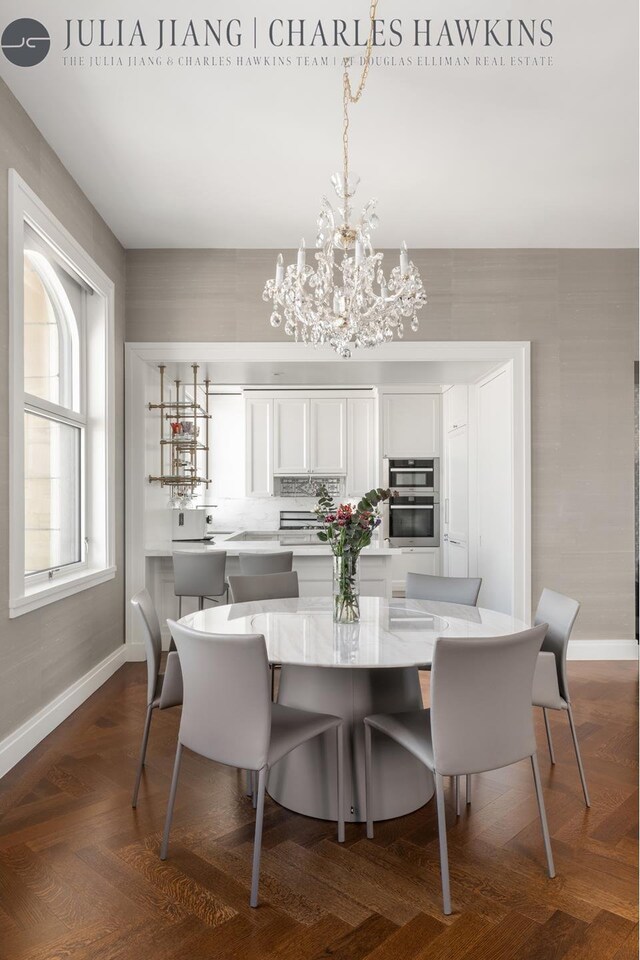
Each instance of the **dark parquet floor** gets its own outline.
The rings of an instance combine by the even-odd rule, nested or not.
[[[558,764],[549,765],[541,717],[538,721],[539,754],[558,876],[552,881],[547,878],[528,762],[474,779],[474,804],[456,821],[449,796],[449,846],[454,914],[446,918],[441,914],[436,821],[433,801],[411,816],[379,825],[373,842],[366,839],[362,825],[348,825],[346,845],[336,845],[334,825],[291,814],[267,800],[260,908],[248,908],[253,813],[238,773],[186,753],[176,808],[171,858],[161,864],[158,849],[172,767],[179,714],[174,709],[155,716],[138,808],[131,810],[130,796],[143,719],[145,690],[144,664],[128,664],[0,783],[0,957],[4,960],[262,960],[509,960],[636,960],[638,888],[637,670],[634,663],[570,663],[575,712],[593,805],[585,810],[565,717],[551,715]]]

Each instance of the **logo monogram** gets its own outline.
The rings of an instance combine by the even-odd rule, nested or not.
[[[36,65],[43,61],[49,52],[51,41],[47,29],[38,21],[28,18],[23,18],[11,22],[5,29],[2,35],[1,42],[2,50],[6,58],[12,63],[18,66],[27,67]]]

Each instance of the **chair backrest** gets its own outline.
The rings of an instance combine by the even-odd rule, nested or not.
[[[219,635],[199,632],[169,620],[168,624],[179,654],[183,680],[183,703],[179,739],[184,746],[214,761],[251,770],[259,770],[266,764],[271,730],[271,695],[267,653],[264,637],[260,635]]]
[[[242,553],[239,557],[241,575],[261,575],[286,572],[291,572],[293,564],[293,551],[282,551],[278,552]]]
[[[149,593],[146,588],[141,590],[132,597],[131,603],[138,612],[143,628],[147,669],[147,705],[151,703],[155,697],[160,669],[162,646],[160,625],[154,605]]]
[[[546,588],[542,592],[534,619],[535,624],[545,622],[549,625],[542,649],[546,652],[551,652],[555,655],[559,689],[562,697],[569,703],[569,696],[566,667],[567,649],[573,626],[580,608],[580,602]]]
[[[411,599],[438,601],[462,604],[472,606],[476,605],[479,592],[482,582],[481,578],[446,577],[414,573],[407,573],[405,597]]]
[[[431,720],[435,771],[444,775],[482,772],[503,767],[533,754],[536,749],[531,701],[536,662],[546,631],[546,623],[517,634],[491,638],[439,638],[434,645],[430,685],[431,697]]]
[[[228,578],[231,592],[232,602],[237,603],[272,599],[289,598],[297,598],[299,595],[298,576],[296,571],[284,573],[279,573],[251,576],[232,576]]]
[[[225,578],[226,552],[222,551],[192,552],[178,551],[173,553],[174,591],[176,596],[203,597],[209,596],[213,597],[220,596],[225,591]]]

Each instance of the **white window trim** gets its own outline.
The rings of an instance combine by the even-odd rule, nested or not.
[[[11,169],[9,175],[9,303],[10,310],[9,437],[10,583],[9,616],[16,617],[114,578],[116,573],[115,558],[115,440],[114,317],[115,285],[53,215],[15,170]],[[104,381],[97,377],[96,396],[104,412],[106,433],[87,472],[88,485],[104,491],[106,509],[104,523],[96,524],[95,518],[90,518],[91,504],[87,503],[87,522],[93,524],[89,563],[67,573],[62,571],[52,580],[26,582],[24,570],[24,430],[23,420],[25,401],[23,339],[23,282],[24,226],[25,220],[41,234],[101,298],[95,302],[102,304],[100,338],[104,345]]]

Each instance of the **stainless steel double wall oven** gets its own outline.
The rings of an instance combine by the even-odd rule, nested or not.
[[[391,499],[384,505],[383,522],[383,535],[391,546],[440,546],[440,467],[439,458],[416,458],[412,459],[385,459],[383,485],[391,489]]]

